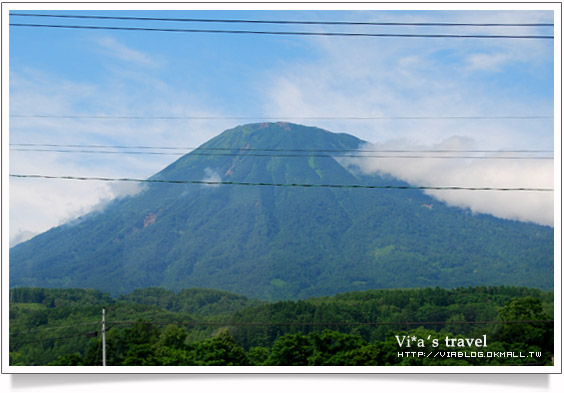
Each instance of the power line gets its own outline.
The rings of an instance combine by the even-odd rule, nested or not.
[[[540,150],[520,149],[516,150],[494,149],[474,149],[470,150],[456,149],[354,149],[289,149],[267,148],[233,147],[187,147],[132,145],[105,145],[83,144],[55,144],[33,143],[10,143],[10,146],[43,147],[82,148],[90,148],[141,149],[166,150],[230,151],[236,150],[241,151],[280,152],[305,152],[303,153],[334,152],[338,153],[342,152],[375,153],[552,153],[554,150],[546,149]]]
[[[18,347],[19,346],[27,344],[34,343],[49,341],[53,341],[66,339],[84,336],[89,338],[97,336],[97,332],[87,331],[89,332],[84,332],[77,334],[65,336],[54,337],[41,339],[33,340],[22,342],[17,342]]]
[[[111,323],[118,325],[127,325],[142,324],[159,325],[178,324],[186,326],[222,326],[245,327],[268,326],[373,326],[406,325],[436,325],[453,324],[457,325],[478,324],[521,324],[544,323],[554,323],[554,320],[512,320],[510,321],[406,321],[384,322],[228,322],[186,322],[132,321],[111,321]]]
[[[9,26],[18,27],[47,28],[79,29],[96,30],[129,31],[164,32],[197,33],[245,34],[266,35],[314,36],[329,36],[352,37],[369,37],[392,38],[460,38],[493,39],[554,39],[554,36],[544,35],[487,35],[455,34],[404,34],[382,33],[320,32],[274,31],[238,30],[198,29],[173,29],[141,27],[109,26],[63,25],[40,24],[10,23]]]
[[[518,320],[504,321],[493,320],[489,321],[400,321],[378,322],[232,322],[228,321],[222,322],[190,322],[168,321],[108,321],[107,324],[120,325],[145,324],[161,325],[178,324],[189,326],[235,326],[239,327],[248,326],[363,326],[408,325],[416,325],[421,324],[426,325],[453,324],[457,325],[476,324],[520,324],[543,323],[553,323],[553,320]],[[17,332],[11,332],[9,335],[26,333],[70,327],[98,324],[101,322],[96,322],[73,325],[61,326]],[[78,335],[55,338],[49,338],[45,340],[73,337]],[[78,334],[81,335],[88,334],[88,332]]]
[[[441,155],[437,156],[423,155],[369,155],[347,154],[330,155],[310,154],[265,154],[247,153],[243,151],[236,153],[206,153],[192,152],[189,156],[237,156],[244,157],[248,156],[253,157],[298,157],[335,158],[344,157],[353,158],[410,159],[485,159],[490,160],[499,159],[512,160],[516,159],[533,160],[552,160],[554,157],[538,156],[449,156]],[[142,155],[165,155],[182,156],[187,153],[161,152],[139,151],[115,151],[93,150],[71,150],[49,149],[10,148],[10,151],[35,152],[79,153],[102,154],[119,154]]]
[[[133,325],[137,324],[158,325],[168,325],[173,324],[187,326],[221,326],[244,327],[281,326],[391,326],[432,325],[444,325],[448,324],[457,325],[482,324],[523,324],[546,323],[554,323],[554,320],[513,320],[509,321],[407,321],[385,322],[227,322],[192,322],[164,321],[107,321],[113,325]],[[20,346],[28,344],[49,341],[63,340],[71,338],[82,337],[92,338],[98,336],[98,331],[88,331],[76,334],[32,340],[14,343],[15,345]]]
[[[364,189],[390,189],[413,190],[458,190],[481,191],[525,191],[554,192],[553,188],[534,188],[522,187],[518,188],[482,187],[437,186],[422,186],[364,185],[320,184],[285,183],[247,182],[219,181],[187,180],[142,179],[126,178],[85,177],[71,176],[56,176],[29,174],[10,174],[9,177],[20,178],[30,178],[53,179],[71,180],[92,181],[117,182],[159,183],[178,184],[228,185],[245,186],[295,187],[310,188],[339,188],[343,189],[347,188]]]
[[[285,20],[263,20],[241,19],[218,19],[196,18],[167,18],[145,17],[119,16],[81,15],[45,14],[15,13],[11,13],[10,16],[42,17],[55,18],[87,19],[108,20],[125,20],[148,21],[187,22],[235,23],[256,24],[286,24],[309,25],[329,25],[374,26],[414,26],[461,27],[550,27],[555,25],[552,23],[459,23],[437,22],[373,22],[351,21],[307,21]]]
[[[101,323],[98,320],[97,322],[93,322],[77,324],[59,326],[49,327],[40,328],[25,330],[17,331],[13,331],[8,334],[12,335],[23,334],[27,334],[37,332],[41,332],[47,330],[53,330],[67,328],[73,327],[91,325],[97,324]]]
[[[71,119],[100,119],[123,120],[254,120],[324,120],[525,120],[548,119],[554,119],[553,115],[546,116],[542,115],[520,116],[267,116],[269,117],[261,116],[159,116],[115,115],[61,115],[39,114],[11,114],[10,118],[48,118]]]

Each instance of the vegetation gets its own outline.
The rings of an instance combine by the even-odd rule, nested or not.
[[[101,365],[101,307],[107,308],[107,364],[130,366],[156,365],[167,366],[259,365],[362,366],[405,365],[550,365],[554,350],[553,313],[553,293],[528,288],[506,287],[469,287],[452,289],[434,288],[361,291],[305,300],[265,303],[224,291],[191,288],[176,293],[160,288],[137,290],[116,299],[96,290],[68,289],[18,288],[10,290],[10,365],[22,365],[92,366]],[[514,323],[482,323],[508,321]]]
[[[189,286],[222,289],[264,300],[303,299],[353,291],[382,288],[443,287],[448,288],[483,285],[514,285],[553,290],[554,230],[549,227],[495,218],[448,206],[418,190],[391,190],[278,187],[218,186],[167,184],[150,184],[137,195],[113,202],[104,210],[51,230],[10,249],[10,286],[64,287],[93,288],[109,292],[114,296],[126,294],[137,288],[162,287],[178,291]],[[308,155],[301,157],[255,156],[250,149],[280,149],[355,150],[363,142],[350,135],[332,133],[315,128],[278,123],[247,125],[226,131],[201,147],[218,149],[228,155],[201,155],[198,150],[184,156],[152,178],[172,180],[202,180],[214,173],[224,181],[249,182],[327,184],[407,185],[395,179],[378,176],[364,176],[350,168],[346,169],[333,158]]]

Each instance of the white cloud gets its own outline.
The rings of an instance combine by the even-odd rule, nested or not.
[[[13,244],[19,233],[27,231],[37,233],[44,232],[52,227],[81,216],[98,204],[101,199],[108,199],[111,195],[103,185],[87,182],[80,183],[66,180],[46,180],[10,179],[10,240]]]
[[[94,40],[101,48],[101,53],[118,59],[130,63],[146,67],[154,68],[162,65],[162,60],[160,61],[138,50],[133,49],[118,41],[114,38],[110,36],[105,36],[105,37]]]
[[[128,196],[133,196],[147,189],[146,184],[137,182],[116,182],[114,183],[109,183],[109,187],[112,195],[117,198],[120,198]]]
[[[149,116],[153,115],[217,117],[223,114],[219,109],[213,108],[188,91],[175,88],[149,74],[144,78],[137,72],[135,84],[114,84],[111,79],[101,84],[76,83],[42,72],[29,69],[11,72],[10,98],[11,112],[16,114],[127,115]],[[29,143],[107,145],[130,145],[196,147],[232,125],[229,121],[183,120],[168,121],[143,119],[126,121],[106,119],[12,118],[10,122],[10,143]],[[40,233],[74,219],[91,211],[103,208],[110,199],[142,191],[142,187],[135,183],[104,183],[106,182],[10,178],[10,245],[23,238],[18,235],[25,232]],[[10,151],[10,174],[39,174],[61,176],[86,176],[148,178],[180,157],[176,155],[107,154]]]
[[[204,170],[204,178],[201,180],[204,182],[210,182],[212,183],[221,182],[221,178],[220,174],[216,171],[208,167],[207,166]],[[217,187],[220,185],[218,184],[203,184],[204,187]]]
[[[511,60],[510,56],[506,54],[502,53],[494,53],[490,54],[484,53],[479,53],[477,54],[473,54],[468,56],[468,66],[470,70],[482,70],[497,71],[501,71],[502,66],[507,62]]]
[[[9,239],[9,243],[10,247],[12,247],[18,244],[26,241],[32,238],[38,234],[30,231],[20,231],[14,235]]]
[[[393,146],[397,148],[433,147],[470,148],[484,150],[553,149],[554,131],[552,119],[522,120],[500,119],[410,120],[390,119],[386,117],[483,116],[508,116],[549,115],[554,111],[551,91],[542,94],[534,93],[536,80],[551,78],[545,72],[553,58],[551,45],[537,40],[433,40],[353,40],[321,38],[312,42],[313,51],[321,53],[320,58],[271,71],[262,85],[272,87],[265,93],[265,109],[271,115],[347,117],[384,117],[378,120],[327,120],[314,123],[333,132],[347,132],[373,143],[378,147]],[[365,171],[387,173],[414,184],[421,185],[476,187],[553,187],[553,160],[464,160],[442,159],[410,160],[391,159],[373,160],[367,158],[358,163]],[[553,192],[437,191],[430,194],[451,204],[501,217],[552,225],[554,219]],[[490,20],[518,22],[529,14],[501,13],[487,16]],[[532,24],[535,19],[546,21],[545,13],[527,21]],[[471,33],[484,34],[486,28],[475,28]],[[507,30],[507,34],[524,34],[518,29]],[[479,20],[476,15],[467,15],[468,19]],[[519,79],[512,75],[521,71]]]
[[[364,157],[358,158],[339,159],[343,165],[358,167],[365,173],[374,174],[388,174],[414,185],[439,187],[446,186],[506,188],[553,188],[554,173],[552,160],[494,159],[476,159],[416,158],[393,159]],[[532,222],[544,225],[554,225],[554,192],[511,191],[431,190],[425,192],[450,205],[471,209],[474,213],[487,213],[503,218]],[[393,141],[378,145],[369,144],[362,146],[362,150],[470,150],[476,149],[476,141],[466,138],[453,137],[435,145],[414,145],[404,141]],[[465,153],[466,156],[481,157],[514,157],[515,153],[489,153],[485,154]],[[402,155],[438,156],[454,154],[450,153],[402,153]]]
[[[536,78],[535,67],[552,57],[552,46],[531,40],[507,41],[346,39],[309,37],[299,43],[311,46],[313,55],[306,59],[284,58],[284,68],[257,69],[256,88],[248,91],[259,92],[263,107],[250,110],[253,114],[262,111],[265,116],[287,116],[288,120],[302,116],[412,116],[525,114],[552,113],[552,98],[517,96],[513,85],[509,90],[493,89],[482,78],[484,74],[501,75],[516,64],[525,65]],[[216,117],[229,114],[217,104],[221,97],[196,95],[186,86],[169,83],[154,71],[169,65],[169,61],[129,43],[108,37],[96,41],[94,48],[102,54],[97,60],[104,71],[81,82],[28,68],[12,69],[10,75],[10,113],[78,114],[151,116],[155,115]],[[375,120],[327,121],[298,121],[336,132],[347,132],[382,146],[384,141],[402,139],[405,146],[436,146],[454,136],[449,142],[467,145],[470,138],[477,147],[496,149],[553,148],[553,121],[515,121]],[[167,121],[141,119],[136,121],[104,120],[11,118],[10,123],[10,143],[41,143],[176,146],[195,147],[233,125],[232,121],[181,120]],[[10,238],[20,232],[40,232],[82,214],[123,191],[108,183],[10,179]],[[9,172],[118,177],[149,177],[178,158],[174,156],[158,156],[11,152]],[[411,175],[402,173],[400,165],[377,168],[417,181],[453,181],[465,186],[478,177],[493,185],[495,174],[503,174],[506,181],[529,180],[537,173],[542,173],[541,182],[551,173],[545,162],[478,161],[465,166],[459,161],[451,170],[437,161],[425,163],[445,177],[427,178],[421,166],[405,165],[411,168]],[[443,193],[453,202],[482,212],[495,204],[502,215],[547,222],[552,209],[546,202],[529,195],[529,202],[495,202],[497,197],[490,200],[456,200],[464,195]],[[450,20],[513,21],[546,21],[546,13],[469,13],[451,15]],[[424,15],[407,17],[414,21],[429,18]],[[514,206],[525,206],[528,213],[524,215]],[[484,33],[482,28],[467,30],[473,33]],[[374,18],[382,21],[382,14],[374,14]],[[520,35],[522,29],[507,30]]]

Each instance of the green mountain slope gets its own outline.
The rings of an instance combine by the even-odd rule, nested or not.
[[[141,194],[114,202],[101,213],[84,217],[74,223],[55,228],[10,250],[10,286],[72,287],[95,288],[119,295],[137,288],[159,286],[176,290],[194,286],[227,290],[262,299],[304,298],[361,289],[434,286],[514,285],[553,289],[553,228],[499,219],[449,207],[416,190],[386,190],[183,184],[150,184]],[[254,149],[354,150],[363,142],[352,135],[331,133],[320,129],[283,123],[245,125],[225,132],[200,147],[208,150],[195,150],[155,175],[153,179],[184,180],[216,180],[244,182],[331,184],[404,184],[394,179],[352,174],[326,153],[296,157],[296,153],[258,151]]]

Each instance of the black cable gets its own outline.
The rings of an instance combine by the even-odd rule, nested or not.
[[[234,30],[202,29],[171,29],[140,27],[96,26],[74,25],[24,24],[26,23],[10,23],[9,26],[18,27],[47,28],[79,29],[98,30],[129,31],[168,32],[196,33],[244,34],[273,35],[308,36],[329,36],[352,37],[369,37],[392,38],[457,38],[498,39],[554,39],[554,36],[544,35],[475,35],[453,34],[403,34],[381,33],[356,33],[334,32],[309,32],[275,31]]]
[[[547,119],[553,119],[554,115],[546,116],[541,116],[537,115],[529,116],[340,116],[308,116],[296,117],[280,116],[276,117],[248,116],[135,116],[115,115],[117,116],[105,115],[60,115],[38,114],[11,114],[10,117],[15,118],[50,118],[73,119],[100,119],[123,120],[222,120],[251,120],[255,119],[260,120],[360,120],[524,120]]]
[[[546,153],[554,151],[549,149],[541,150],[528,150],[524,149],[518,150],[506,150],[496,149],[474,150],[444,149],[412,149],[408,150],[392,149],[378,149],[374,150],[358,149],[287,149],[267,148],[233,147],[228,148],[222,147],[183,147],[161,146],[118,145],[102,145],[80,144],[54,144],[32,143],[10,143],[10,146],[28,146],[33,147],[37,146],[48,147],[75,148],[104,148],[127,149],[142,149],[165,150],[180,150],[225,151],[250,151],[273,152],[302,152],[307,153],[311,152],[315,153],[320,152],[355,152],[362,153],[366,152],[381,153]]]
[[[155,321],[107,321],[115,325],[130,325],[141,324],[160,325],[179,324],[185,326],[222,326],[245,327],[268,326],[367,326],[428,325],[433,325],[456,324],[460,325],[469,324],[522,324],[545,323],[554,323],[554,320],[521,320],[519,321],[408,321],[386,322],[304,322],[297,323],[295,322],[272,322],[256,323],[252,322],[248,323],[228,322],[191,322],[165,321],[161,322]],[[61,340],[83,336],[88,337],[92,337],[93,331],[88,331],[77,334],[33,340],[22,342],[17,342],[18,346],[33,343]]]
[[[83,326],[97,324],[101,322],[88,322],[90,323],[85,323],[68,325],[49,327],[31,329],[27,330],[17,331],[13,331],[9,333],[10,335],[25,334],[44,331],[47,330],[60,329],[79,326]]]
[[[192,152],[189,156],[239,156],[243,157],[247,156],[256,157],[297,157],[336,158],[342,157],[353,158],[379,158],[383,159],[387,158],[404,159],[420,159],[424,158],[433,159],[489,159],[487,160],[502,159],[511,160],[515,159],[538,160],[552,160],[554,157],[538,156],[446,156],[412,155],[365,155],[345,154],[331,155],[309,154],[265,154],[247,153],[243,151],[238,153],[206,153]],[[165,155],[182,156],[188,153],[159,152],[137,151],[115,151],[93,150],[71,150],[49,149],[37,149],[15,148],[10,148],[10,151],[37,152],[77,153],[104,154],[120,154],[143,155]]]
[[[159,325],[178,324],[186,326],[232,326],[236,327],[271,326],[373,326],[396,325],[434,325],[455,324],[459,325],[472,324],[521,324],[544,323],[553,323],[553,320],[521,320],[519,321],[514,320],[510,321],[409,321],[387,322],[323,322],[278,322],[261,322],[257,323],[251,322],[247,323],[243,322],[174,322],[142,321],[112,321],[112,323],[125,325],[144,324]]]
[[[89,331],[87,332],[83,332],[83,333],[66,336],[62,336],[49,338],[33,340],[29,341],[22,342],[18,342],[17,345],[19,346],[27,344],[34,343],[49,341],[63,340],[64,339],[73,338],[83,336],[88,337],[88,334],[93,333]]]
[[[235,19],[215,19],[193,18],[167,18],[145,17],[119,16],[81,15],[41,14],[17,13],[10,13],[10,16],[43,17],[56,18],[87,19],[110,20],[126,20],[149,21],[191,22],[234,23],[261,24],[286,24],[309,25],[347,25],[388,26],[429,26],[452,27],[456,26],[471,27],[545,27],[554,26],[554,23],[454,23],[432,22],[371,22],[349,21],[315,21],[261,20]]]
[[[385,185],[381,186],[371,185],[357,185],[319,184],[281,183],[245,182],[219,181],[187,180],[138,179],[128,178],[81,177],[73,176],[54,176],[30,174],[10,174],[9,177],[20,178],[31,178],[54,179],[70,180],[93,181],[118,182],[158,183],[181,184],[229,185],[246,186],[296,187],[311,188],[341,188],[370,189],[390,189],[413,190],[459,190],[482,191],[525,191],[554,192],[553,188],[534,188],[522,187],[518,188],[478,187],[440,186],[399,186]]]
[[[432,325],[453,324],[457,325],[476,324],[521,324],[544,323],[553,323],[553,320],[514,320],[510,321],[406,321],[384,322],[257,322],[231,322],[227,321],[223,322],[190,322],[168,321],[107,321],[108,324],[112,324],[111,328],[106,329],[106,332],[116,325],[125,325],[142,324],[161,325],[178,324],[186,326],[235,326],[239,327],[250,326],[369,326],[392,325]],[[20,343],[19,344],[68,338],[91,334],[95,332],[90,331],[68,336],[42,339]],[[29,333],[27,332],[17,332],[20,333]],[[49,328],[43,329],[48,330]]]

